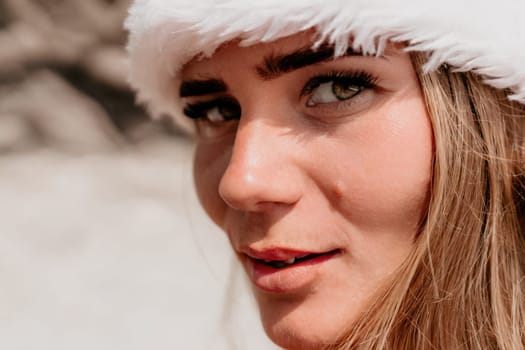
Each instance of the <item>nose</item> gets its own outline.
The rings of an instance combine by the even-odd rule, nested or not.
[[[277,205],[293,205],[301,198],[301,188],[299,167],[295,164],[294,155],[293,138],[279,126],[266,123],[262,120],[251,120],[244,122],[241,117],[237,131],[230,158],[219,184],[219,194],[228,206],[237,210],[253,212],[262,211]]]

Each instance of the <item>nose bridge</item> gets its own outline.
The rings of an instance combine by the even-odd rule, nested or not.
[[[275,203],[284,204],[291,204],[298,200],[300,193],[293,165],[291,149],[286,147],[288,135],[279,132],[280,126],[264,118],[241,118],[228,164],[219,184],[219,194],[228,205],[238,210],[255,211],[262,209],[261,204]]]
[[[248,173],[263,172],[257,175],[262,176],[266,173],[267,167],[271,167],[273,162],[278,162],[281,154],[272,152],[272,148],[277,148],[280,141],[278,133],[279,127],[270,124],[270,122],[263,119],[246,120],[240,123],[233,148],[232,157],[229,164],[234,167],[243,167]]]

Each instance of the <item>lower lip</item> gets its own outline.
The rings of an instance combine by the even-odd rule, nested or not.
[[[260,263],[255,260],[250,258],[248,261],[250,277],[254,285],[263,291],[273,293],[289,293],[298,291],[308,286],[317,278],[323,266],[327,261],[332,259],[340,253],[335,252],[326,254],[279,269]]]

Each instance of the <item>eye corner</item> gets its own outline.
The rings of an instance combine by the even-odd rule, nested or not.
[[[208,128],[217,128],[224,124],[230,124],[231,122],[239,119],[241,114],[241,108],[239,102],[234,98],[230,96],[219,96],[213,99],[188,103],[184,106],[182,111],[185,116],[195,121],[199,127]]]
[[[182,111],[185,116],[191,119],[200,119],[205,118],[205,114],[207,110],[211,107],[209,101],[205,102],[196,102],[188,103],[184,106]]]

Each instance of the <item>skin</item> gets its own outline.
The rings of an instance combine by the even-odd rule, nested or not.
[[[246,249],[262,250],[282,247],[310,252],[320,252],[337,249],[337,254],[309,270],[309,282],[295,289],[283,279],[282,292],[266,291],[254,285],[254,291],[264,328],[273,342],[287,349],[315,349],[334,340],[351,326],[383,283],[393,274],[410,252],[427,205],[433,152],[433,138],[429,119],[415,72],[408,55],[395,46],[388,47],[383,57],[348,56],[315,64],[292,71],[273,79],[261,79],[255,68],[265,56],[285,54],[310,43],[310,34],[302,33],[271,43],[242,48],[234,44],[224,46],[210,58],[190,62],[183,70],[182,80],[221,79],[228,85],[227,92],[183,99],[187,103],[207,101],[218,96],[229,96],[236,100],[242,109],[241,120],[232,122],[198,122],[200,129],[194,163],[194,177],[200,201],[211,219],[225,231],[243,266],[250,274],[250,260],[246,255]],[[307,106],[312,95],[301,96],[302,88],[313,76],[332,71],[363,71],[375,77],[375,88],[366,88],[347,100]]]

